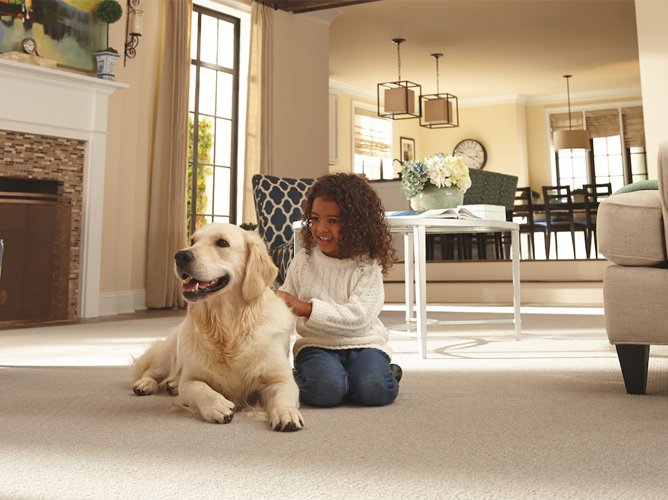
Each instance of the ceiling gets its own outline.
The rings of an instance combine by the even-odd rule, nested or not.
[[[257,0],[258,2],[266,4],[276,9],[284,10],[289,12],[298,13],[308,12],[328,9],[355,4],[364,3],[379,0]]]
[[[439,60],[440,91],[453,93],[460,99],[505,97],[519,94],[528,98],[562,95],[567,91],[563,74],[573,74],[570,84],[571,95],[640,89],[640,78],[634,0],[380,0],[335,8],[339,14],[330,25],[330,79],[361,89],[375,95],[377,83],[397,80],[397,49],[391,38],[406,38],[401,45],[401,79],[420,83],[424,94],[436,93],[436,65],[431,53],[440,52],[445,55]]]

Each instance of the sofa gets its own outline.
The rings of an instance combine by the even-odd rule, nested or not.
[[[659,146],[657,182],[648,181],[632,184],[618,191],[600,203],[597,220],[597,227],[600,253],[613,264],[605,270],[603,292],[604,300],[605,326],[610,343],[615,345],[627,394],[646,394],[650,345],[668,345],[668,257],[666,253],[668,220],[668,140]]]

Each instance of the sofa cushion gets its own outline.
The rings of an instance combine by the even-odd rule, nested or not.
[[[659,190],[641,190],[615,194],[601,202],[598,210],[597,223],[597,236],[600,253],[613,263],[626,266],[654,266],[666,261],[666,254],[660,194]]]
[[[622,193],[641,190],[658,190],[658,182],[655,178],[651,180],[643,180],[634,182],[630,184],[625,185],[613,193],[615,194]]]
[[[605,270],[603,291],[606,329],[609,340],[612,344],[668,344],[668,309],[665,304],[668,293],[668,269],[610,265]]]

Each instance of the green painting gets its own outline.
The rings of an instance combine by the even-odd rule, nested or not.
[[[95,9],[101,0],[0,0],[0,53],[22,51],[22,41],[27,38],[35,39],[37,56],[57,61],[59,66],[95,73],[96,67],[94,52],[107,47],[107,24],[95,20]]]

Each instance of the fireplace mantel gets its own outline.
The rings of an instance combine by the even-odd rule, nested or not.
[[[102,222],[109,97],[118,89],[129,88],[127,84],[97,78],[79,73],[0,59],[0,88],[4,97],[0,112],[0,129],[19,132],[82,140],[86,142],[84,165],[80,278],[79,295],[79,316],[85,318],[99,317]]]

